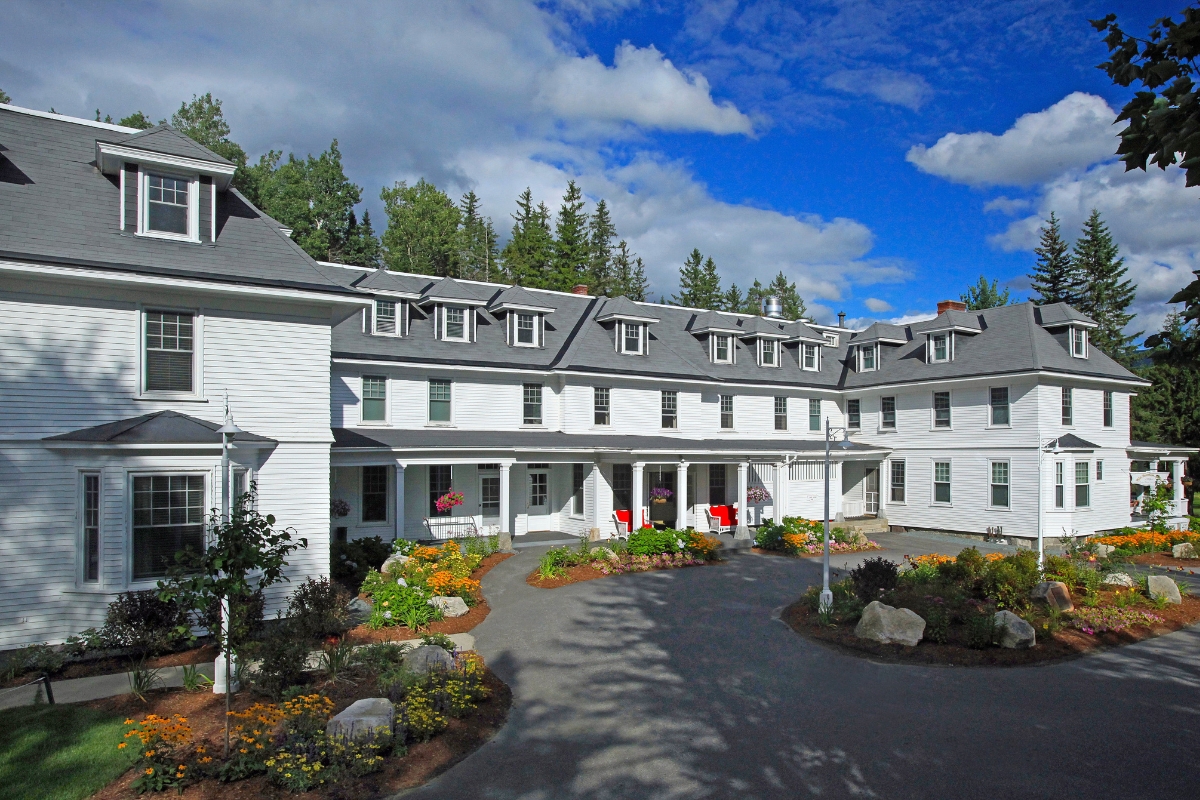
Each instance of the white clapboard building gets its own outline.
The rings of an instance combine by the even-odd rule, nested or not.
[[[711,507],[734,507],[741,531],[784,515],[823,516],[825,425],[833,427],[831,517],[885,519],[893,528],[934,529],[1018,538],[1081,536],[1131,523],[1131,493],[1170,479],[1183,515],[1182,464],[1192,450],[1129,440],[1129,399],[1143,382],[1087,343],[1093,323],[1068,306],[1021,304],[974,313],[947,303],[935,319],[903,327],[879,323],[863,331],[769,317],[718,313],[611,298],[405,274],[315,262],[292,242],[285,227],[255,208],[230,185],[235,166],[165,125],[143,131],[0,105],[0,559],[0,649],[38,641],[56,642],[102,621],[106,605],[120,592],[155,586],[177,548],[203,541],[205,515],[221,502],[221,427],[227,400],[239,429],[232,451],[235,484],[257,483],[260,506],[309,542],[289,565],[291,579],[328,575],[331,539],[373,536],[425,539],[470,531],[613,536],[624,521],[710,528]],[[441,513],[434,502],[450,490],[463,493],[463,504]],[[280,607],[287,584],[268,598],[269,610]]]

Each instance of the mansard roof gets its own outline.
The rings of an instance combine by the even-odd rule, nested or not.
[[[912,324],[910,328],[915,333],[923,334],[953,330],[973,334],[982,331],[979,312],[960,311],[951,309],[944,311],[935,318]]]
[[[740,335],[749,338],[762,338],[783,339],[790,338],[790,334],[786,331],[782,322],[762,317],[751,317],[739,319]]]
[[[354,282],[356,288],[374,293],[397,295],[407,298],[415,299],[420,298],[424,290],[431,284],[428,277],[417,276],[394,272],[386,269],[381,268],[372,270],[364,270],[363,276]]]
[[[1097,323],[1089,317],[1066,303],[1053,303],[1036,307],[1036,318],[1043,327],[1050,328],[1060,327],[1072,324],[1081,325],[1085,327],[1096,327]]]
[[[235,166],[232,162],[164,123],[151,128],[127,135],[103,136],[97,137],[98,141],[142,150],[152,153],[177,156],[215,163],[220,165]]]
[[[597,320],[601,322],[605,322],[616,319],[625,319],[655,323],[660,319],[648,309],[646,304],[637,304],[622,295],[614,298],[605,298]]]
[[[132,235],[119,230],[120,182],[117,175],[104,175],[95,163],[97,141],[127,140],[141,147],[191,149],[176,138],[182,135],[164,128],[137,138],[134,130],[0,105],[0,220],[0,257],[20,261],[250,285],[350,294],[351,272],[318,264],[280,230],[280,225],[262,213],[234,189],[217,192],[217,242],[204,244]],[[197,144],[193,153],[221,159]]]
[[[536,311],[544,313],[550,313],[556,309],[550,301],[551,295],[543,293],[535,294],[517,284],[504,289],[491,300],[488,305],[489,310],[495,311],[516,310]]]
[[[486,304],[492,291],[488,291],[488,287],[482,287],[459,281],[451,277],[445,277],[432,282],[424,289],[421,299],[422,304],[441,302],[451,302],[455,301],[469,305],[482,305]]]
[[[173,411],[165,410],[44,438],[47,443],[69,443],[99,445],[222,445],[222,435],[218,432],[220,425]],[[232,437],[235,443],[266,445],[276,443],[273,439],[243,431]]]
[[[880,342],[888,344],[906,344],[909,340],[906,329],[901,326],[884,322],[876,322],[864,330],[853,334],[851,338],[851,344],[858,345]]]
[[[709,310],[705,310],[697,314],[691,324],[690,330],[694,334],[699,334],[713,332],[731,333],[736,334],[741,332],[738,317]]]

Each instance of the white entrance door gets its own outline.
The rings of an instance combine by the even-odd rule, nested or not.
[[[552,526],[549,505],[549,469],[531,469],[528,474],[527,499],[528,530],[549,530]]]
[[[879,510],[879,468],[869,468],[866,473],[864,493],[864,510],[866,514],[877,514]]]
[[[499,474],[482,473],[479,478],[479,495],[481,499],[480,511],[482,518],[482,523],[484,527],[499,525],[500,519],[500,478]]]

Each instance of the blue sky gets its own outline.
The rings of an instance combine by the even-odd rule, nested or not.
[[[1023,295],[1039,223],[1053,209],[1072,235],[1093,205],[1109,220],[1139,288],[1137,329],[1155,330],[1166,310],[1164,301],[1200,267],[1199,189],[1186,190],[1179,171],[1124,174],[1112,156],[1116,143],[1112,118],[1127,96],[1094,67],[1107,53],[1087,20],[1114,10],[1130,32],[1143,32],[1156,17],[1179,12],[1184,2],[1008,2],[641,2],[626,0],[448,2],[434,4],[97,3],[76,7],[10,2],[0,39],[0,86],[20,105],[90,116],[97,106],[116,117],[138,108],[160,119],[197,91],[222,97],[236,139],[255,156],[268,148],[318,152],[338,137],[350,177],[361,185],[378,226],[382,221],[379,187],[424,176],[454,194],[473,188],[505,235],[517,193],[526,186],[554,208],[568,179],[576,178],[591,199],[608,198],[621,233],[646,260],[655,296],[675,292],[678,266],[693,246],[714,257],[727,281],[767,280],[781,269],[797,282],[814,315],[826,321],[843,309],[855,321],[929,313],[938,299],[956,297],[982,272]]]

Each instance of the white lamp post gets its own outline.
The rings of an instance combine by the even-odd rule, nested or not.
[[[242,431],[234,423],[230,409],[226,392],[225,405],[225,422],[217,431],[222,437],[222,457],[221,461],[222,477],[222,522],[226,524],[230,521],[231,501],[230,448],[234,437]],[[223,650],[217,654],[214,664],[214,674],[213,691],[217,694],[228,694],[230,688],[233,656]],[[221,600],[221,629],[228,635],[230,614],[228,599]]]
[[[820,597],[820,609],[826,613],[832,606],[833,598],[829,583],[830,563],[830,553],[829,549],[830,533],[829,519],[830,515],[830,474],[831,460],[830,451],[832,436],[839,432],[843,437],[838,446],[843,449],[848,449],[853,446],[848,437],[848,428],[832,428],[827,416],[825,427],[824,497],[824,531],[823,554],[823,587]]]
[[[1042,494],[1044,489],[1042,485],[1042,470],[1043,456],[1047,452],[1046,448],[1051,447],[1050,452],[1057,456],[1060,452],[1059,437],[1055,437],[1039,444],[1039,465],[1038,476],[1039,480],[1038,493],[1038,518],[1037,523],[1038,561],[1039,571],[1044,570],[1044,544],[1042,510]]]

